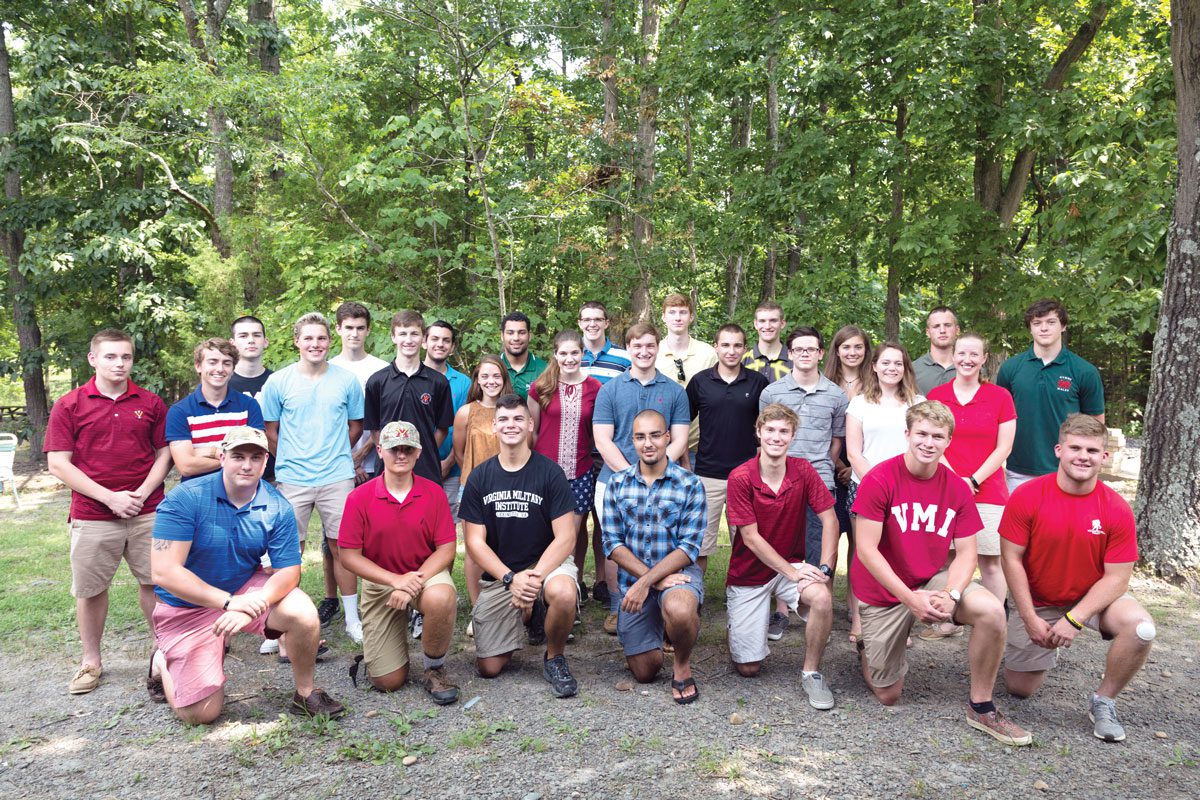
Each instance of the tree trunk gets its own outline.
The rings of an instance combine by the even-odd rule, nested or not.
[[[257,31],[258,35],[250,39],[249,59],[251,66],[256,66],[264,73],[276,76],[280,75],[281,63],[279,51],[279,30],[275,10],[275,0],[249,0],[247,12],[248,21],[252,31]],[[278,147],[282,141],[282,122],[279,115],[271,115],[261,122],[264,128],[264,138]],[[281,180],[283,173],[281,154],[276,152],[269,175],[272,183]]]
[[[744,153],[749,147],[752,135],[752,119],[753,101],[751,95],[747,93],[732,111],[731,122],[731,137],[730,146],[734,153]],[[726,292],[727,316],[732,319],[736,316],[745,270],[745,255],[740,249],[727,257],[726,266]],[[735,207],[738,201],[737,192],[731,189],[728,194],[728,204],[731,209]]]
[[[619,97],[616,73],[616,44],[613,34],[615,19],[615,0],[604,0],[602,11],[601,40],[605,53],[600,57],[601,72],[600,76],[603,92],[603,135],[608,163],[603,165],[600,186],[606,192],[619,181],[620,173],[616,152],[619,106]],[[616,263],[622,243],[623,227],[622,211],[616,202],[609,202],[606,218],[607,236],[607,253],[610,263]]]
[[[8,293],[18,340],[21,371],[29,430],[30,460],[35,465],[44,466],[45,459],[42,448],[48,415],[48,401],[44,372],[45,358],[35,304],[27,278],[18,268],[24,245],[24,232],[14,221],[11,228],[0,229],[0,248],[8,269]],[[3,24],[0,24],[0,137],[8,140],[4,154],[9,162],[17,145],[11,138],[16,132],[14,104],[9,61]],[[18,203],[21,199],[21,172],[15,166],[4,175],[4,196],[6,205]]]
[[[906,101],[901,100],[896,103],[895,141],[900,156],[896,170],[892,177],[892,206],[889,221],[891,231],[888,236],[887,289],[885,308],[885,341],[899,341],[900,333],[900,300],[899,295],[900,273],[899,256],[895,249],[900,227],[903,223],[904,209],[904,181],[906,177],[908,157],[905,136],[909,115]]]
[[[642,0],[641,25],[641,49],[639,64],[643,82],[639,93],[638,118],[635,138],[637,150],[634,181],[635,211],[633,218],[633,242],[640,273],[638,283],[631,298],[631,310],[636,319],[648,319],[650,314],[649,274],[646,262],[653,236],[653,225],[648,215],[653,199],[653,186],[655,179],[655,152],[657,133],[657,108],[659,92],[655,68],[657,57],[660,18],[658,0]]]
[[[779,131],[778,60],[778,46],[773,44],[769,53],[767,63],[768,80],[766,101],[767,109],[767,126],[766,131],[769,149],[769,156],[767,166],[767,181],[774,183],[780,147]],[[760,303],[775,299],[778,264],[778,248],[772,236],[764,264],[763,275],[759,298]],[[777,13],[773,18],[772,27],[777,28],[781,16]]]
[[[1194,2],[1171,0],[1171,45],[1177,108],[1178,173],[1174,210],[1168,238],[1168,259],[1153,356],[1146,420],[1146,434],[1136,506],[1142,558],[1163,578],[1196,585],[1200,576],[1200,447],[1200,364],[1194,355],[1200,351],[1200,164],[1200,21],[1200,10]]]

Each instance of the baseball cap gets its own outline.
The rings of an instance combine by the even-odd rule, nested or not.
[[[379,443],[382,448],[389,449],[400,446],[408,446],[421,449],[421,442],[417,430],[413,424],[405,421],[394,421],[389,423],[381,430]]]
[[[268,439],[263,431],[249,426],[239,426],[231,429],[227,432],[220,445],[221,449],[227,452],[240,446],[250,445],[258,447],[265,451],[269,452]]]

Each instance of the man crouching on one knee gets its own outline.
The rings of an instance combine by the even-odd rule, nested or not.
[[[150,563],[158,602],[154,610],[156,644],[146,685],[154,699],[168,702],[180,719],[189,724],[209,724],[221,714],[224,701],[224,656],[227,639],[242,630],[272,639],[286,635],[296,689],[289,710],[306,715],[340,716],[346,709],[314,684],[315,659],[319,645],[319,621],[313,602],[299,589],[301,556],[296,521],[290,505],[274,487],[262,480],[268,457],[268,441],[262,431],[245,426],[229,430],[221,444],[221,470],[177,486],[160,506],[154,528]],[[269,575],[259,569],[263,553],[269,554],[274,571]]]

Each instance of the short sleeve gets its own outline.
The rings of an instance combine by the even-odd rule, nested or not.
[[[605,384],[597,394],[592,421],[593,425],[600,424],[615,425],[615,417],[612,399],[617,385],[616,378]]]
[[[1017,416],[1014,402],[1011,393],[1006,389],[996,386],[996,413],[997,423],[1000,424],[1010,421],[1015,420]]]
[[[535,384],[530,384],[527,393],[527,398],[535,403],[539,403],[539,399],[540,395],[536,388]]]
[[[966,487],[965,483],[946,467],[949,474],[947,484],[955,494],[955,501],[957,512],[954,535],[956,539],[977,535],[984,528],[974,497]]]
[[[156,450],[169,446],[165,434],[165,428],[167,412],[167,408],[165,403],[158,395],[152,395],[154,402],[152,403],[155,407],[155,422],[151,434],[152,447]]]
[[[76,436],[72,400],[74,395],[65,395],[52,405],[43,445],[43,452],[49,452],[60,451],[73,452],[76,445]]]
[[[773,393],[771,388],[774,384],[768,384],[760,394],[758,400],[758,407],[760,412],[773,401]]]
[[[754,524],[758,523],[753,506],[753,491],[748,472],[739,466],[731,472],[727,483],[726,512],[729,524],[735,526]],[[747,463],[753,464],[753,461]]]
[[[845,420],[849,401],[846,395],[839,389],[840,397],[832,413],[831,426],[831,435],[835,438],[844,438],[846,434],[846,427]]]
[[[361,493],[374,491],[375,481],[383,478],[374,478],[351,492],[347,497],[338,532],[337,541],[339,547],[360,550],[364,547],[365,535],[364,503],[360,501]]]
[[[264,430],[264,421],[262,412],[258,402],[253,398],[244,394],[243,396],[247,402],[247,426],[253,428],[260,430]]]
[[[267,548],[272,568],[281,569],[302,564],[298,528],[292,507],[285,502],[281,503],[268,538]]]
[[[852,417],[861,422],[863,419],[865,408],[865,398],[860,394],[848,402],[845,415]]]
[[[195,513],[199,504],[191,497],[192,493],[189,487],[181,485],[166,496],[156,509],[152,538],[173,541],[193,541],[196,527]]]
[[[863,476],[851,511],[866,519],[877,522],[884,522],[888,511],[889,498],[881,477],[880,464]]]
[[[457,542],[457,535],[453,519],[451,514],[448,500],[437,484],[430,482],[432,491],[433,517],[431,528],[433,535],[433,543],[434,549],[443,545]]]
[[[548,480],[549,488],[548,496],[550,501],[548,505],[549,511],[549,517],[552,521],[565,514],[573,513],[575,506],[574,496],[570,483],[562,469],[555,463],[543,457],[541,463]]]
[[[1105,412],[1105,404],[1103,387],[1098,370],[1091,364],[1087,364],[1086,368],[1081,376],[1079,392],[1079,405],[1082,413],[1094,416],[1099,416]]]
[[[484,524],[484,518],[482,498],[480,490],[480,475],[486,470],[486,462],[472,470],[463,489],[459,507],[459,516],[463,521],[478,524]]]
[[[1011,397],[1012,379],[1012,374],[1015,369],[1013,360],[1019,356],[1012,356],[1003,363],[998,371],[996,379],[996,385],[1003,389],[1010,392]]]
[[[364,416],[365,394],[356,377],[346,369],[346,377],[345,386],[347,415],[347,419],[351,421],[362,420]],[[367,428],[373,431],[374,428]]]
[[[683,389],[673,382],[670,382],[677,390],[674,394],[669,425],[689,425],[692,417],[689,407],[688,399],[687,395]]]
[[[1109,535],[1103,559],[1104,563],[1126,563],[1135,562],[1140,558],[1136,537],[1136,523],[1131,507],[1122,497],[1109,494]]]
[[[1035,487],[1031,484],[1024,484],[1016,489],[1005,506],[998,530],[1001,537],[1021,547],[1027,547],[1030,539],[1032,524],[1032,512],[1034,504]]]
[[[697,381],[700,377],[700,373],[698,373],[688,381],[686,389],[686,395],[689,407],[689,415],[691,419],[695,419],[698,415],[699,405],[699,392],[697,386]]]
[[[181,404],[177,403],[168,409],[164,431],[167,442],[186,441],[191,441],[191,432],[187,420],[187,415]]]
[[[278,422],[281,418],[282,404],[281,373],[273,373],[267,380],[262,389],[260,408],[264,421]]]
[[[817,471],[808,462],[802,462],[802,471],[808,504],[814,513],[819,514],[834,507],[835,502],[832,494],[828,489]]]
[[[438,382],[439,390],[438,395],[440,397],[436,411],[437,415],[434,426],[436,429],[447,430],[453,425],[454,409],[450,384],[444,377]]]

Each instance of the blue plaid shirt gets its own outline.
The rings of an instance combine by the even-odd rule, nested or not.
[[[670,462],[666,473],[648,487],[639,473],[639,461],[630,467],[615,474],[608,481],[603,503],[603,544],[606,555],[610,556],[617,547],[623,545],[647,566],[652,567],[677,548],[683,550],[694,563],[697,559],[707,521],[705,492],[701,478]],[[622,594],[629,590],[637,577],[619,568],[619,583]]]

